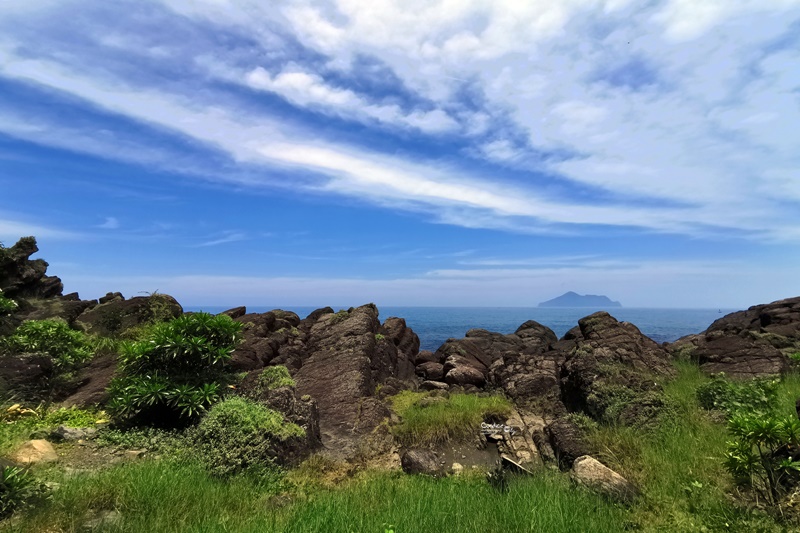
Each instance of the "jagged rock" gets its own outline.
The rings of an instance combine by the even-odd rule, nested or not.
[[[85,311],[75,320],[75,324],[88,333],[105,336],[112,336],[156,318],[165,319],[178,318],[183,312],[182,307],[173,297],[165,294],[154,294],[149,296],[137,297],[126,300],[116,298]]]
[[[444,378],[444,369],[443,365],[435,362],[426,362],[416,367],[416,374],[426,380],[432,380],[439,381]]]
[[[86,311],[93,308],[97,305],[97,301],[91,300],[70,299],[60,298],[53,298],[49,299],[38,299],[28,300],[26,306],[22,309],[18,315],[21,320],[42,320],[46,319],[59,318],[67,322],[70,326],[74,326],[75,322],[80,315]]]
[[[469,364],[462,363],[464,358],[456,356],[452,356],[447,359],[443,368],[446,372],[445,378],[445,382],[451,385],[455,385],[464,386],[468,385],[481,386],[485,384],[486,380],[484,373]]]
[[[427,350],[421,350],[417,355],[414,362],[416,366],[418,366],[428,362],[433,362],[437,363],[442,364],[444,360],[441,355]]]
[[[446,383],[435,381],[423,381],[420,385],[420,390],[437,391],[435,390],[444,391],[448,391],[449,387]]]
[[[716,373],[723,372],[730,377],[742,379],[775,376],[785,373],[789,368],[787,355],[800,351],[800,296],[760,305],[752,306],[748,310],[732,313],[717,320],[703,333],[682,338],[667,346],[673,357],[696,360],[706,373]]]
[[[602,493],[618,501],[625,503],[630,503],[640,494],[639,490],[618,473],[607,467],[589,455],[584,455],[575,460],[570,474],[571,478],[577,483]]]
[[[578,457],[589,454],[590,450],[583,436],[581,429],[571,421],[565,418],[559,418],[548,424],[545,430],[559,465],[562,470],[569,469]]]
[[[232,308],[221,312],[220,315],[224,315],[228,316],[233,319],[235,319],[245,315],[247,311],[245,306],[240,306],[238,307]]]
[[[46,276],[48,263],[41,259],[30,260],[30,256],[39,251],[35,237],[23,237],[16,244],[9,248],[0,248],[0,288],[6,297],[14,299],[26,298],[49,298],[60,296],[63,290],[63,284],[59,278],[52,276]]]
[[[294,375],[299,393],[310,395],[318,402],[322,442],[333,454],[344,456],[354,452],[356,439],[372,431],[389,412],[380,402],[371,397],[376,387],[372,375],[372,360],[377,342],[376,335],[380,327],[377,308],[371,303],[345,312],[323,315],[311,326],[307,348],[308,354],[301,367]]]
[[[401,456],[401,466],[404,472],[408,474],[422,474],[434,476],[438,476],[442,474],[441,465],[435,453],[431,450],[415,449],[411,449],[403,452]]]
[[[582,338],[575,340],[575,347],[567,356],[561,370],[562,380],[562,399],[571,410],[583,411],[598,420],[612,421],[622,419],[630,420],[636,418],[626,409],[638,409],[634,400],[644,395],[653,398],[662,392],[661,386],[658,382],[676,375],[669,354],[656,343],[644,335],[632,324],[618,321],[606,312],[598,312],[581,319],[579,323]]]
[[[26,442],[19,447],[13,455],[12,459],[17,462],[26,465],[42,463],[46,463],[58,461],[58,456],[51,443],[42,439],[34,439]]]
[[[99,304],[103,304],[111,302],[117,300],[121,301],[125,299],[121,292],[109,292],[104,296],[99,299]]]

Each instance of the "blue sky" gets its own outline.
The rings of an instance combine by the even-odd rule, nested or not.
[[[116,289],[128,295],[157,290],[175,295],[184,305],[422,305],[531,306],[567,291],[607,295],[627,306],[738,308],[800,294],[800,4],[797,0],[599,0],[587,1],[369,0],[293,1],[219,0],[103,1],[42,0],[0,3],[0,242],[9,245],[21,236],[35,234],[51,272],[87,299]]]

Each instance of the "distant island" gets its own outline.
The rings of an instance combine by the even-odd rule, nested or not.
[[[620,302],[610,300],[607,296],[601,295],[580,295],[571,291],[553,299],[539,303],[537,307],[592,307],[590,308],[622,307]]]

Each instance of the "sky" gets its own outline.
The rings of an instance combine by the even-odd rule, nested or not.
[[[37,0],[0,2],[0,242],[9,247],[21,236],[34,235],[51,274],[61,277],[67,291],[92,299],[114,290],[130,296],[156,291],[173,295],[185,306],[351,306],[369,302],[392,306],[532,306],[568,291],[606,295],[628,307],[742,308],[800,294],[800,0],[292,0],[269,2],[254,0]]]

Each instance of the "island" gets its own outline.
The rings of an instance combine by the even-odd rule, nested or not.
[[[613,301],[606,296],[602,295],[581,295],[569,290],[569,292],[550,300],[538,304],[538,307],[561,307],[584,308],[597,308],[622,307],[621,303],[617,301]]]

